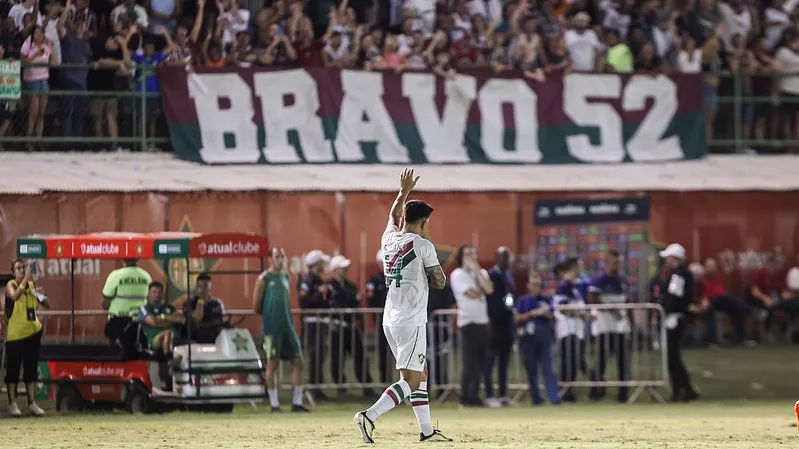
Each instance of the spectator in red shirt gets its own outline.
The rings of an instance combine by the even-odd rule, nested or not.
[[[699,280],[699,286],[700,310],[704,312],[707,323],[707,333],[706,340],[709,345],[717,344],[717,325],[715,312],[723,312],[729,316],[735,329],[736,343],[744,343],[748,345],[754,345],[754,341],[746,340],[746,320],[751,311],[751,307],[742,300],[731,295],[718,277],[718,269],[717,262],[712,258],[707,258],[704,262],[704,274]]]

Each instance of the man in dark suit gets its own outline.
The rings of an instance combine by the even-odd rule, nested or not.
[[[487,305],[490,323],[490,352],[486,363],[484,375],[486,394],[486,405],[490,407],[497,407],[510,405],[510,400],[507,396],[508,379],[507,374],[510,355],[515,339],[514,310],[515,278],[509,271],[513,260],[513,255],[507,247],[499,247],[496,252],[496,265],[489,270],[489,277],[494,286],[493,294],[486,296]],[[493,379],[493,373],[495,362],[498,366],[498,397],[494,396]]]

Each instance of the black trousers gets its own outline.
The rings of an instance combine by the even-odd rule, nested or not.
[[[23,379],[24,383],[36,383],[38,380],[38,364],[41,345],[42,330],[33,335],[23,339],[5,343],[5,351],[7,363],[5,381],[8,384],[19,384],[20,368],[23,372]]]
[[[110,317],[104,328],[104,334],[111,344],[118,344],[125,347],[126,341],[126,329],[132,322],[132,317],[121,316],[119,317]]]
[[[372,381],[368,367],[368,361],[365,355],[363,343],[360,331],[349,326],[335,331],[331,331],[331,374],[334,382],[339,383],[346,383],[346,377],[343,372],[342,363],[345,356],[350,356],[354,355],[354,369],[356,377],[360,383],[371,383]]]
[[[328,335],[328,325],[325,323],[309,322],[303,322],[303,345],[308,351],[307,367],[308,371],[308,384],[319,384],[324,383],[323,368],[325,357],[327,339]]]
[[[591,377],[588,370],[585,355],[586,344],[584,339],[580,339],[576,336],[570,335],[559,339],[560,361],[560,382],[573,382],[577,380],[577,374],[578,370]],[[562,400],[567,401],[575,401],[572,389],[568,388],[563,394]]]
[[[504,331],[492,333],[491,341],[486,361],[484,372],[485,389],[487,397],[494,397],[493,380],[493,372],[496,361],[498,371],[498,397],[502,398],[507,396],[508,382],[508,368],[510,355],[514,342],[513,336],[509,329]]]
[[[604,381],[608,360],[611,354],[615,354],[616,358],[617,374],[618,381],[625,381],[629,380],[630,339],[627,334],[619,333],[603,333],[596,336],[598,348],[596,369],[593,381]],[[598,400],[604,397],[605,392],[604,388],[597,387],[592,389],[590,395],[591,399]],[[628,387],[619,387],[617,398],[619,402],[626,402],[628,398]]]
[[[489,328],[487,324],[468,324],[460,328],[462,358],[463,362],[461,376],[461,402],[466,405],[470,405],[483,404],[479,399],[479,394],[480,378],[483,373],[488,353],[489,345]]]
[[[672,387],[672,400],[680,400],[684,395],[694,393],[691,383],[689,374],[683,361],[680,344],[685,328],[684,320],[681,318],[675,328],[671,329],[667,329],[667,361],[670,380]]]

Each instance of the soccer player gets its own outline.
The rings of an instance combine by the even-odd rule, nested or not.
[[[400,191],[391,208],[388,225],[381,239],[384,269],[388,289],[383,320],[383,329],[396,362],[396,367],[400,372],[400,380],[389,386],[375,403],[369,409],[357,413],[354,418],[365,443],[373,443],[374,421],[409,397],[420,428],[420,441],[453,441],[432,427],[427,389],[426,338],[427,307],[429,288],[442,289],[446,284],[446,277],[438,261],[434,246],[429,240],[429,218],[433,210],[427,203],[417,200],[405,201],[419,179],[411,169],[405,169],[400,176]]]
[[[280,360],[291,361],[293,393],[292,412],[310,412],[303,404],[302,372],[303,368],[302,353],[289,308],[289,278],[284,269],[286,260],[285,251],[281,248],[270,248],[270,267],[260,275],[256,283],[253,294],[253,310],[262,316],[262,327],[264,338],[264,350],[267,358],[266,371],[266,379],[269,398],[273,413],[280,413],[280,408],[276,378]]]

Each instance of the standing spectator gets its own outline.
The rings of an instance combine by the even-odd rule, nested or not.
[[[570,73],[572,67],[569,54],[563,36],[557,36],[548,40],[548,48],[547,59],[549,63],[545,68],[545,73],[557,73],[563,75]]]
[[[755,342],[746,340],[746,320],[750,313],[750,307],[741,299],[731,296],[718,277],[718,268],[716,260],[712,258],[707,258],[704,263],[704,273],[699,280],[699,286],[700,310],[705,310],[708,325],[706,342],[712,345],[717,343],[717,326],[715,314],[721,311],[729,316],[734,326],[736,335],[736,343],[745,343],[749,346],[753,346]]]
[[[799,70],[799,34],[793,30],[788,30],[784,36],[784,44],[777,51],[775,55],[775,61],[779,64],[780,72],[786,75],[779,77],[779,86],[782,104],[782,113],[784,122],[791,131],[785,138],[790,139],[799,138],[799,75],[795,75]]]
[[[519,342],[519,347],[527,376],[533,404],[540,405],[544,403],[539,387],[538,372],[540,368],[544,383],[546,395],[551,404],[556,405],[560,403],[558,387],[558,381],[553,362],[554,307],[552,298],[542,294],[542,276],[536,272],[530,272],[527,283],[527,294],[519,299],[515,308],[515,319],[520,337]]]
[[[222,37],[222,43],[226,46],[232,44],[237,34],[241,32],[247,32],[249,28],[249,24],[251,15],[249,10],[243,7],[241,0],[218,0],[217,4],[219,11],[219,15],[217,19],[217,27],[222,27],[223,32]],[[291,5],[294,6],[296,2]]]
[[[289,66],[297,57],[296,51],[288,38],[283,32],[282,28],[276,24],[269,25],[267,40],[261,43],[264,52],[259,56],[258,61],[261,65],[268,66]]]
[[[125,60],[130,61],[130,55],[125,56],[131,36],[137,32],[137,27],[132,26],[125,35],[119,35],[108,38],[105,42],[94,40],[94,61],[93,68],[88,77],[88,86],[92,91],[105,92],[114,92],[118,90],[127,90],[127,81],[129,77],[128,65]],[[111,143],[111,150],[123,151],[116,140],[119,136],[118,121],[119,99],[114,95],[94,97],[91,101],[91,113],[93,120],[95,136],[100,137],[104,136],[103,123],[107,126],[109,137],[115,140]]]
[[[702,48],[697,48],[695,39],[689,35],[687,35],[682,39],[680,51],[678,52],[676,65],[677,69],[680,73],[700,73],[702,66],[703,56],[703,52]]]
[[[686,14],[686,25],[692,36],[697,41],[698,45],[704,45],[707,40],[718,34],[721,17],[717,7],[717,0],[696,0],[694,9]]]
[[[57,65],[61,63],[61,57],[60,38],[58,30],[58,21],[61,16],[67,14],[66,9],[59,3],[55,1],[50,1],[45,8],[45,15],[42,21],[42,26],[45,31],[45,39],[50,40],[52,51],[55,56],[55,64]]]
[[[149,18],[146,9],[142,6],[136,4],[135,0],[123,0],[120,4],[111,11],[110,18],[113,33],[122,33],[125,23],[137,25],[140,29],[144,30],[148,29],[149,23]]]
[[[723,31],[723,26],[718,26],[714,34],[704,40],[703,46],[702,71],[704,79],[704,98],[707,139],[712,140],[714,135],[716,114],[718,105],[718,93],[722,63],[719,53],[721,48],[720,41]]]
[[[197,52],[194,48],[199,42],[199,36],[203,21],[206,0],[196,0],[196,7],[197,11],[190,31],[186,24],[179,24],[175,32],[174,39],[170,36],[168,32],[164,33],[164,28],[159,28],[160,33],[166,41],[166,47],[162,50],[165,56],[164,61],[167,65],[176,66],[185,66],[187,67],[193,63],[192,55]]]
[[[332,289],[321,277],[330,258],[320,250],[312,250],[306,255],[304,260],[307,272],[299,277],[297,284],[300,308],[304,310],[303,317],[303,346],[309,349],[308,366],[309,372],[308,381],[310,385],[324,383],[323,367],[328,333],[328,326],[325,319],[327,317],[312,312],[320,312],[330,308],[329,299]],[[313,393],[317,399],[328,399],[321,391],[317,390]]]
[[[595,380],[603,381],[608,359],[611,353],[615,353],[617,364],[617,374],[619,382],[625,382],[629,380],[630,340],[629,336],[631,329],[627,310],[599,310],[596,314],[597,319],[592,325],[592,332],[598,340],[598,359]],[[606,263],[605,272],[592,279],[589,289],[589,299],[592,304],[623,304],[628,301],[627,292],[628,285],[625,277],[620,273],[621,257],[618,251],[612,249],[606,253]],[[620,404],[628,401],[628,386],[619,386],[617,400]],[[601,400],[604,396],[605,388],[592,388],[590,395],[592,400]]]
[[[331,324],[331,374],[334,382],[341,384],[347,382],[341,365],[347,355],[354,356],[354,369],[356,377],[360,383],[370,384],[372,380],[369,371],[369,364],[365,354],[362,336],[359,329],[363,324],[362,315],[348,312],[341,314],[334,314]],[[340,255],[332,258],[330,262],[330,269],[333,275],[330,281],[331,292],[330,303],[333,309],[360,309],[360,298],[355,285],[347,277],[348,271],[351,261]],[[374,391],[367,386],[364,390],[364,397],[374,397]],[[342,387],[339,392],[345,391]]]
[[[733,37],[737,35],[742,36],[745,42],[752,28],[752,19],[749,8],[743,2],[743,0],[718,1],[718,11],[721,17],[721,22],[724,27],[724,34],[722,38],[725,52],[730,53],[735,47],[733,41]]]
[[[36,312],[40,306],[50,309],[50,305],[42,289],[36,287],[33,280],[35,261],[26,266],[23,260],[16,259],[12,264],[13,279],[7,282],[4,308],[5,312],[6,333],[5,344],[6,371],[5,380],[8,398],[8,412],[14,418],[22,415],[16,400],[17,385],[19,381],[20,369],[22,369],[28,403],[28,414],[35,416],[43,416],[44,412],[34,401],[35,386],[38,379],[39,352],[41,347],[42,327]]]
[[[661,19],[660,20],[657,26],[652,28],[652,41],[656,51],[657,56],[666,60],[670,60],[675,50],[675,43],[677,40],[677,26],[675,22],[676,17],[675,13]]]
[[[471,406],[482,407],[483,405],[478,396],[479,392],[480,375],[484,370],[489,344],[489,319],[485,296],[493,294],[493,285],[486,271],[479,266],[476,247],[469,245],[461,245],[456,254],[456,263],[458,267],[452,273],[450,277],[450,283],[457,303],[458,313],[457,323],[460,331],[461,345],[463,364],[461,374],[461,401],[464,406]]]
[[[74,5],[72,4],[72,0],[67,0],[66,6],[67,14],[68,14],[67,21],[69,23],[75,24],[80,23],[82,29],[84,33],[85,39],[93,39],[97,36],[98,28],[98,20],[96,15],[89,7],[89,0],[74,0]]]
[[[767,42],[767,47],[770,51],[776,49],[782,38],[784,31],[790,28],[792,20],[791,16],[797,4],[797,0],[771,0],[771,6],[764,9],[764,21],[765,35]]]
[[[657,54],[654,45],[650,42],[648,42],[643,45],[639,54],[635,62],[635,69],[637,73],[647,74],[651,76],[655,76],[661,72],[663,68],[663,61]]]
[[[632,21],[632,14],[635,4],[635,0],[619,0],[618,5],[610,2],[606,3],[608,7],[605,11],[603,23],[603,28],[609,31],[613,30],[620,40],[626,40],[629,32]]]
[[[594,318],[587,311],[570,309],[568,310],[558,310],[555,315],[557,319],[557,331],[560,349],[560,370],[561,382],[576,382],[578,369],[587,374],[587,367],[585,363],[584,344],[586,326],[585,322]],[[554,267],[554,273],[559,282],[556,291],[553,302],[556,307],[564,305],[574,306],[584,305],[585,301],[576,285],[579,275],[579,265],[576,259],[570,259]],[[576,398],[571,388],[567,388],[562,397],[563,402],[575,402]]]
[[[340,68],[347,68],[350,64],[350,52],[348,47],[344,41],[341,32],[337,31],[333,31],[322,52],[322,59],[325,67]]]
[[[84,133],[85,116],[88,108],[87,84],[88,70],[80,65],[88,66],[91,56],[91,50],[85,22],[80,20],[71,22],[64,20],[59,22],[59,33],[61,37],[62,63],[80,66],[59,69],[60,84],[63,89],[76,92],[75,95],[66,96],[62,108],[62,122],[64,129],[64,137],[83,137]]]
[[[684,318],[690,304],[694,301],[695,287],[695,279],[685,263],[685,249],[679,244],[673,243],[658,254],[665,259],[666,274],[658,284],[659,301],[665,312],[665,325],[667,332],[667,360],[670,380],[672,387],[672,402],[691,401],[699,398],[691,383],[689,374],[682,359],[680,345],[685,327],[685,322]]]
[[[377,308],[384,309],[388,290],[384,270],[384,262],[382,259],[382,250],[378,250],[376,257],[379,268],[369,279],[366,285],[367,299],[367,305],[371,308]],[[374,328],[376,328],[379,366],[378,368],[380,383],[386,383],[391,378],[390,374],[393,370],[393,364],[389,355],[389,346],[382,325],[383,314],[379,313],[374,315]]]
[[[425,37],[431,36],[435,28],[436,20],[436,0],[404,0],[403,11],[403,17],[413,19],[414,23],[412,27],[416,30],[420,30],[424,33]]]
[[[567,29],[564,36],[571,60],[573,70],[579,72],[593,72],[598,70],[601,45],[595,31],[589,28],[590,24],[590,16],[585,12],[578,12],[574,19],[574,29]]]
[[[493,285],[493,293],[486,296],[487,307],[490,323],[490,344],[485,371],[485,388],[487,397],[486,403],[489,407],[508,406],[511,402],[507,396],[509,359],[515,338],[514,317],[513,310],[516,285],[514,276],[509,272],[513,261],[513,255],[507,247],[499,247],[496,252],[496,264],[487,272]],[[498,371],[499,397],[494,396],[493,381],[493,369],[497,361]]]
[[[141,40],[143,48],[138,49],[133,56],[133,60],[137,66],[136,71],[136,89],[139,94],[144,90],[148,94],[159,93],[158,82],[155,73],[155,68],[163,62],[165,58],[163,52],[157,52],[153,35],[145,35]],[[161,112],[161,102],[159,97],[155,96],[148,96],[146,100],[146,118],[147,134],[150,139],[155,137],[157,119]],[[164,26],[157,29],[165,36],[169,36],[168,31]],[[158,150],[153,145],[148,150],[153,151]],[[138,123],[138,129],[141,129],[141,123]]]
[[[28,109],[27,137],[42,137],[43,131],[44,117],[47,105],[48,98],[46,93],[49,89],[49,70],[47,66],[26,66],[23,72],[23,78],[25,85],[25,89],[29,92]],[[40,26],[36,26],[29,40],[25,41],[20,51],[21,59],[24,64],[42,64],[46,65],[55,63],[55,58],[50,44],[44,37],[44,29]],[[33,149],[32,144],[29,144],[29,150]]]
[[[16,60],[20,59],[20,53],[23,42],[19,36],[13,18],[7,17],[3,23],[2,28],[2,32],[0,32],[0,58],[8,60]],[[12,118],[14,117],[19,101],[10,99],[0,102],[0,137],[4,137],[7,133],[10,127]],[[4,150],[1,144],[0,146],[0,151]]]
[[[145,0],[144,4],[150,26],[150,31],[155,34],[160,27],[167,29],[169,34],[175,33],[177,19],[182,16],[183,2],[179,0]]]
[[[615,29],[608,29],[605,34],[608,48],[606,60],[606,65],[610,73],[619,73],[624,74],[634,72],[634,57],[630,48],[621,38],[619,32]]]
[[[23,19],[26,14],[34,14],[35,21],[38,26],[42,23],[42,17],[38,10],[38,0],[23,0],[23,1],[12,6],[8,13],[8,17],[12,19],[18,31],[23,31]]]

